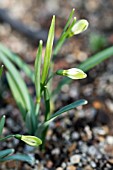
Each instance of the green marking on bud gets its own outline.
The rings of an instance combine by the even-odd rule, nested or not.
[[[42,144],[42,143],[41,139],[38,138],[34,136],[30,136],[20,135],[15,135],[14,137],[20,140],[21,140],[27,144],[31,146],[36,147]]]
[[[77,68],[70,68],[72,69],[64,70],[58,70],[56,73],[56,74],[69,77],[69,78],[74,79],[83,79],[87,77],[87,74],[85,73],[81,70]]]
[[[87,20],[83,19],[82,19],[78,21],[74,24],[74,25],[71,30],[71,36],[72,34],[75,35],[79,34],[83,32],[87,29],[89,24]]]

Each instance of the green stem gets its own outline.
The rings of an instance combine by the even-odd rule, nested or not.
[[[1,141],[3,141],[9,138],[11,138],[15,136],[16,135],[9,135],[1,139],[0,140]]]
[[[53,52],[53,61],[54,59],[60,50],[62,46],[66,39],[67,35],[67,33],[63,33],[59,39],[57,43]]]
[[[42,134],[42,139],[41,137],[42,141],[42,145],[40,145],[41,152],[42,151],[46,150],[45,149],[45,144],[46,136],[49,126],[47,126],[44,130]]]

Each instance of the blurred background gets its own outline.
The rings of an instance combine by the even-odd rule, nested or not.
[[[47,34],[51,21],[52,15],[56,15],[55,40],[56,42],[64,27],[70,13],[73,8],[75,8],[75,16],[79,19],[87,19],[89,22],[89,26],[88,30],[81,34],[73,37],[64,44],[57,57],[55,62],[55,69],[76,67],[75,66],[84,61],[89,57],[113,45],[113,0],[105,1],[107,0],[67,0],[63,1],[57,0],[18,0],[0,0],[0,42],[17,54],[32,67],[33,67],[37,49],[39,40],[42,39],[46,44]],[[89,140],[86,136],[87,132],[87,125],[92,133],[94,133],[93,136],[97,135],[92,145],[93,145],[98,137],[98,142],[106,141],[106,136],[113,136],[113,56],[88,72],[88,76],[86,80],[78,81],[74,82],[70,85],[65,85],[62,89],[56,105],[56,109],[65,104],[80,98],[88,99],[89,103],[84,109],[80,108],[77,110],[78,116],[78,122],[74,123],[76,132],[79,136],[78,139],[85,141],[85,143],[89,144]],[[15,133],[19,132],[23,126],[23,123],[17,125],[21,119],[19,113],[12,96],[6,87],[6,91],[2,92],[2,98],[5,101],[0,101],[0,115],[6,114],[6,128],[4,132],[7,134],[12,132]],[[52,155],[48,158],[48,154],[52,147],[56,147],[51,136],[52,136],[54,129],[50,131],[48,138],[52,146],[51,148],[47,142],[47,153],[44,155],[42,154],[40,159],[45,158],[45,162],[46,166],[53,168],[61,165],[62,161],[55,165],[54,162],[56,158],[51,161],[53,164],[47,164],[48,160],[51,160]],[[69,125],[69,128],[67,118],[64,119],[64,124],[57,122],[56,123],[55,127],[63,126],[71,130],[71,135],[73,131]],[[112,147],[105,149],[104,153],[113,157],[113,137],[112,139]],[[65,135],[62,137],[66,140],[69,132],[61,128],[61,131],[55,132],[57,137],[59,137],[62,131]],[[2,148],[11,147],[11,142],[3,144]],[[30,92],[33,93],[33,88],[29,85]],[[22,151],[22,147],[18,146],[17,150]],[[76,122],[76,118],[73,120],[70,116],[70,121]],[[100,130],[103,130],[104,135],[103,136]],[[13,143],[13,147],[19,144]],[[59,145],[62,149],[65,146]],[[97,128],[97,132],[93,129]],[[70,146],[66,143],[68,148]],[[69,152],[68,150],[65,154]]]

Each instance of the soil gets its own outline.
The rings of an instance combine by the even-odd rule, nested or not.
[[[41,152],[39,148],[34,150],[34,149],[15,139],[8,140],[0,144],[0,150],[8,148],[14,148],[16,153],[22,153],[29,154],[37,160],[33,166],[25,162],[13,161],[4,162],[0,164],[0,170],[44,170],[113,170],[113,91],[113,65],[112,67],[113,57],[110,58],[99,65],[87,72],[88,75],[86,79],[72,82],[71,84],[67,84],[62,87],[60,94],[58,94],[55,104],[55,110],[59,109],[60,107],[82,98],[88,100],[88,104],[64,114],[53,122],[51,124],[47,134],[45,151]],[[41,35],[45,43],[47,32],[49,28],[52,16],[54,13],[56,16],[56,23],[55,40],[57,40],[65,24],[71,10],[75,7],[75,16],[78,18],[86,18],[90,24],[89,29],[81,35],[72,38],[64,44],[55,61],[55,70],[63,68],[69,68],[74,67],[85,60],[92,55],[108,47],[113,46],[113,0],[106,1],[104,0],[76,0],[64,1],[56,0],[58,1],[48,0],[43,1],[41,0],[25,0],[15,1],[5,0],[0,2],[0,9],[5,9],[11,18],[22,23],[34,32],[42,30],[45,31]],[[12,26],[6,21],[0,20],[0,40],[4,45],[17,54],[33,68],[38,42],[38,38],[33,38],[28,36]],[[3,132],[3,136],[14,133],[25,134],[26,130],[19,111],[8,87],[4,71],[2,84],[0,88],[1,93],[0,110],[0,116],[6,114],[6,123]],[[97,35],[104,36],[106,42],[99,46],[96,50],[92,49],[91,39],[92,33]],[[26,82],[29,87],[30,92],[34,95],[34,88],[28,79],[26,77]],[[53,83],[53,87],[57,87],[57,83]],[[54,82],[58,82],[60,80],[56,78]],[[45,46],[43,50],[45,50]]]

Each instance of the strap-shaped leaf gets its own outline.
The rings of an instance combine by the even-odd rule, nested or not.
[[[44,85],[47,78],[50,65],[50,61],[52,53],[52,51],[54,36],[55,22],[55,16],[53,16],[51,24],[49,31],[47,42],[46,47],[44,59],[44,61],[42,73],[42,80],[41,81],[42,85]]]
[[[42,40],[40,40],[38,49],[35,62],[35,82],[36,96],[37,99],[36,100],[38,104],[40,101],[40,74],[41,64],[42,50],[42,42],[43,44]]]
[[[8,156],[1,159],[0,158],[0,162],[13,160],[22,161],[28,162],[29,164],[34,165],[35,161],[35,160],[32,156],[23,154],[13,154],[15,155]]]
[[[29,78],[34,82],[34,73],[28,65],[17,55],[12,52],[7,48],[3,45],[1,43],[0,46],[0,52],[1,52],[5,55],[3,56],[9,59],[17,65],[20,69],[24,71]]]
[[[17,84],[16,86],[16,83],[13,78],[9,73],[6,73],[9,84],[14,97],[16,101],[22,115],[25,120],[26,126],[30,134],[34,134],[34,130],[35,130],[37,126],[36,122],[37,122],[36,116],[33,111],[34,110],[31,110],[26,113],[26,105],[23,98],[22,94],[20,93],[20,89],[19,91]]]
[[[1,78],[3,70],[3,64],[0,68],[0,78]]]
[[[113,57],[113,46],[111,47],[110,47],[94,55],[90,57],[85,61],[81,64],[80,64],[78,68],[84,70],[82,71],[87,71],[99,64],[105,60],[111,57],[112,55]]]
[[[17,83],[14,79],[12,75],[11,74],[7,72],[6,74],[9,85],[11,89],[13,95],[18,107],[19,107],[20,111],[22,115],[22,116],[24,120],[26,116],[26,112],[27,110],[26,105],[23,95],[20,90]]]
[[[52,121],[56,118],[63,113],[73,109],[79,106],[87,104],[87,101],[83,99],[79,100],[70,104],[66,106],[65,106],[53,114],[51,116],[48,121],[47,120],[44,124],[44,128],[45,127]]]
[[[0,137],[1,135],[4,127],[5,121],[5,116],[4,114],[0,120]]]
[[[0,162],[2,157],[3,158],[9,155],[14,153],[14,149],[8,149],[4,150],[1,150],[0,153]]]
[[[29,134],[34,135],[37,128],[37,119],[36,115],[31,112],[33,111],[29,111],[26,115],[25,123],[27,128],[29,132]]]
[[[68,27],[71,23],[71,21],[73,17],[75,10],[74,8],[73,8],[69,16],[65,26],[63,30],[63,34],[67,29]]]
[[[45,121],[47,121],[50,116],[50,97],[49,92],[47,87],[44,87],[44,93],[45,107]]]
[[[65,26],[59,39],[57,42],[53,52],[53,61],[60,50],[63,44],[66,40],[68,34],[66,34],[67,30],[71,27],[69,26],[72,25],[71,21],[73,18],[74,13],[75,9],[73,8],[69,16]]]
[[[8,59],[9,58],[4,57],[4,56],[1,52],[0,54],[0,61],[1,59],[3,63],[6,67],[7,68],[10,75],[10,76],[8,74],[8,78],[10,77],[10,81],[9,85],[11,86],[11,90],[12,90],[14,96],[17,103],[17,105],[20,101],[21,102],[20,105],[26,109],[25,112],[29,112],[27,111],[32,110],[33,114],[34,112],[34,105],[32,100],[29,94],[28,90],[24,81],[21,77],[19,73],[15,67]],[[18,103],[18,98],[16,96],[17,93],[19,97],[19,101]],[[19,94],[19,92],[21,94],[21,98]],[[13,79],[13,83],[11,82]],[[14,90],[13,88],[14,85]],[[16,90],[16,95],[15,93]]]

